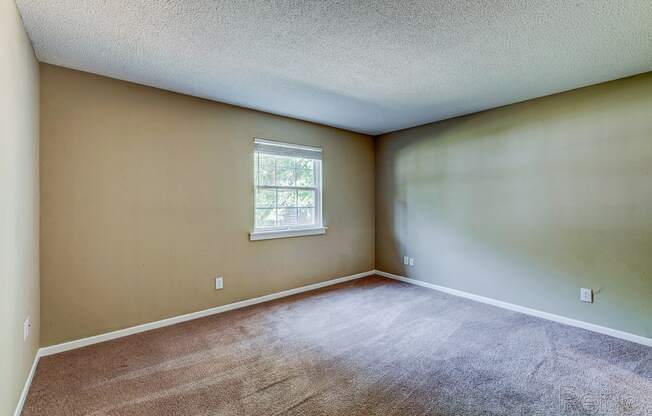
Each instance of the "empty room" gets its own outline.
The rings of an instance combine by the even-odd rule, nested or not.
[[[419,0],[396,1],[130,0],[0,0],[0,416],[275,416],[279,415],[476,416],[652,415],[652,3],[648,0]]]

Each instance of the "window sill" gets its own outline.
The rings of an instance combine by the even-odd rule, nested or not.
[[[265,231],[250,232],[250,241],[266,240],[270,239],[287,238],[305,236],[318,235],[322,235],[326,233],[327,227],[319,227],[315,228],[301,229],[279,230]]]

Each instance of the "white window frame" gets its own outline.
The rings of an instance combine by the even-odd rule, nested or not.
[[[301,152],[301,151],[318,152],[321,158],[313,160],[313,166],[315,185],[314,187],[282,186],[266,186],[258,185],[258,180],[257,176],[258,172],[254,172],[253,197],[254,202],[253,207],[253,230],[250,234],[250,240],[252,241],[325,234],[327,229],[323,223],[323,161],[321,157],[322,149],[313,147],[288,143],[255,138],[254,143],[268,146],[272,146],[287,150],[290,154],[294,151]],[[302,225],[278,227],[274,227],[256,228],[256,192],[258,188],[277,189],[275,190],[284,189],[310,190],[315,192],[315,223],[308,226]],[[254,159],[260,153],[256,149],[253,154]]]

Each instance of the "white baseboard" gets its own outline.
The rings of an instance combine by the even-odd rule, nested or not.
[[[34,359],[33,364],[27,378],[17,404],[14,414],[14,416],[20,416],[30,388],[39,360],[40,356],[40,350],[37,350]]]
[[[376,271],[371,271],[360,273],[283,291],[255,298],[245,300],[204,310],[144,324],[115,331],[72,341],[41,348],[39,351],[40,356],[46,356],[63,352],[110,340],[171,325],[229,311],[305,292],[373,275]]]
[[[570,318],[509,303],[445,287],[377,270],[374,272],[381,276],[408,283],[432,289],[452,295],[473,300],[506,309],[545,319],[614,337],[648,346],[652,346],[652,339],[638,335],[577,320]]]

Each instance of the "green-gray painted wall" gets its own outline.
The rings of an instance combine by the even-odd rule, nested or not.
[[[652,338],[652,73],[636,76],[381,136],[376,140],[376,256],[378,269],[412,278]],[[578,296],[581,287],[593,288],[596,292],[594,304],[581,303]],[[403,254],[416,258],[414,267],[402,265]]]

